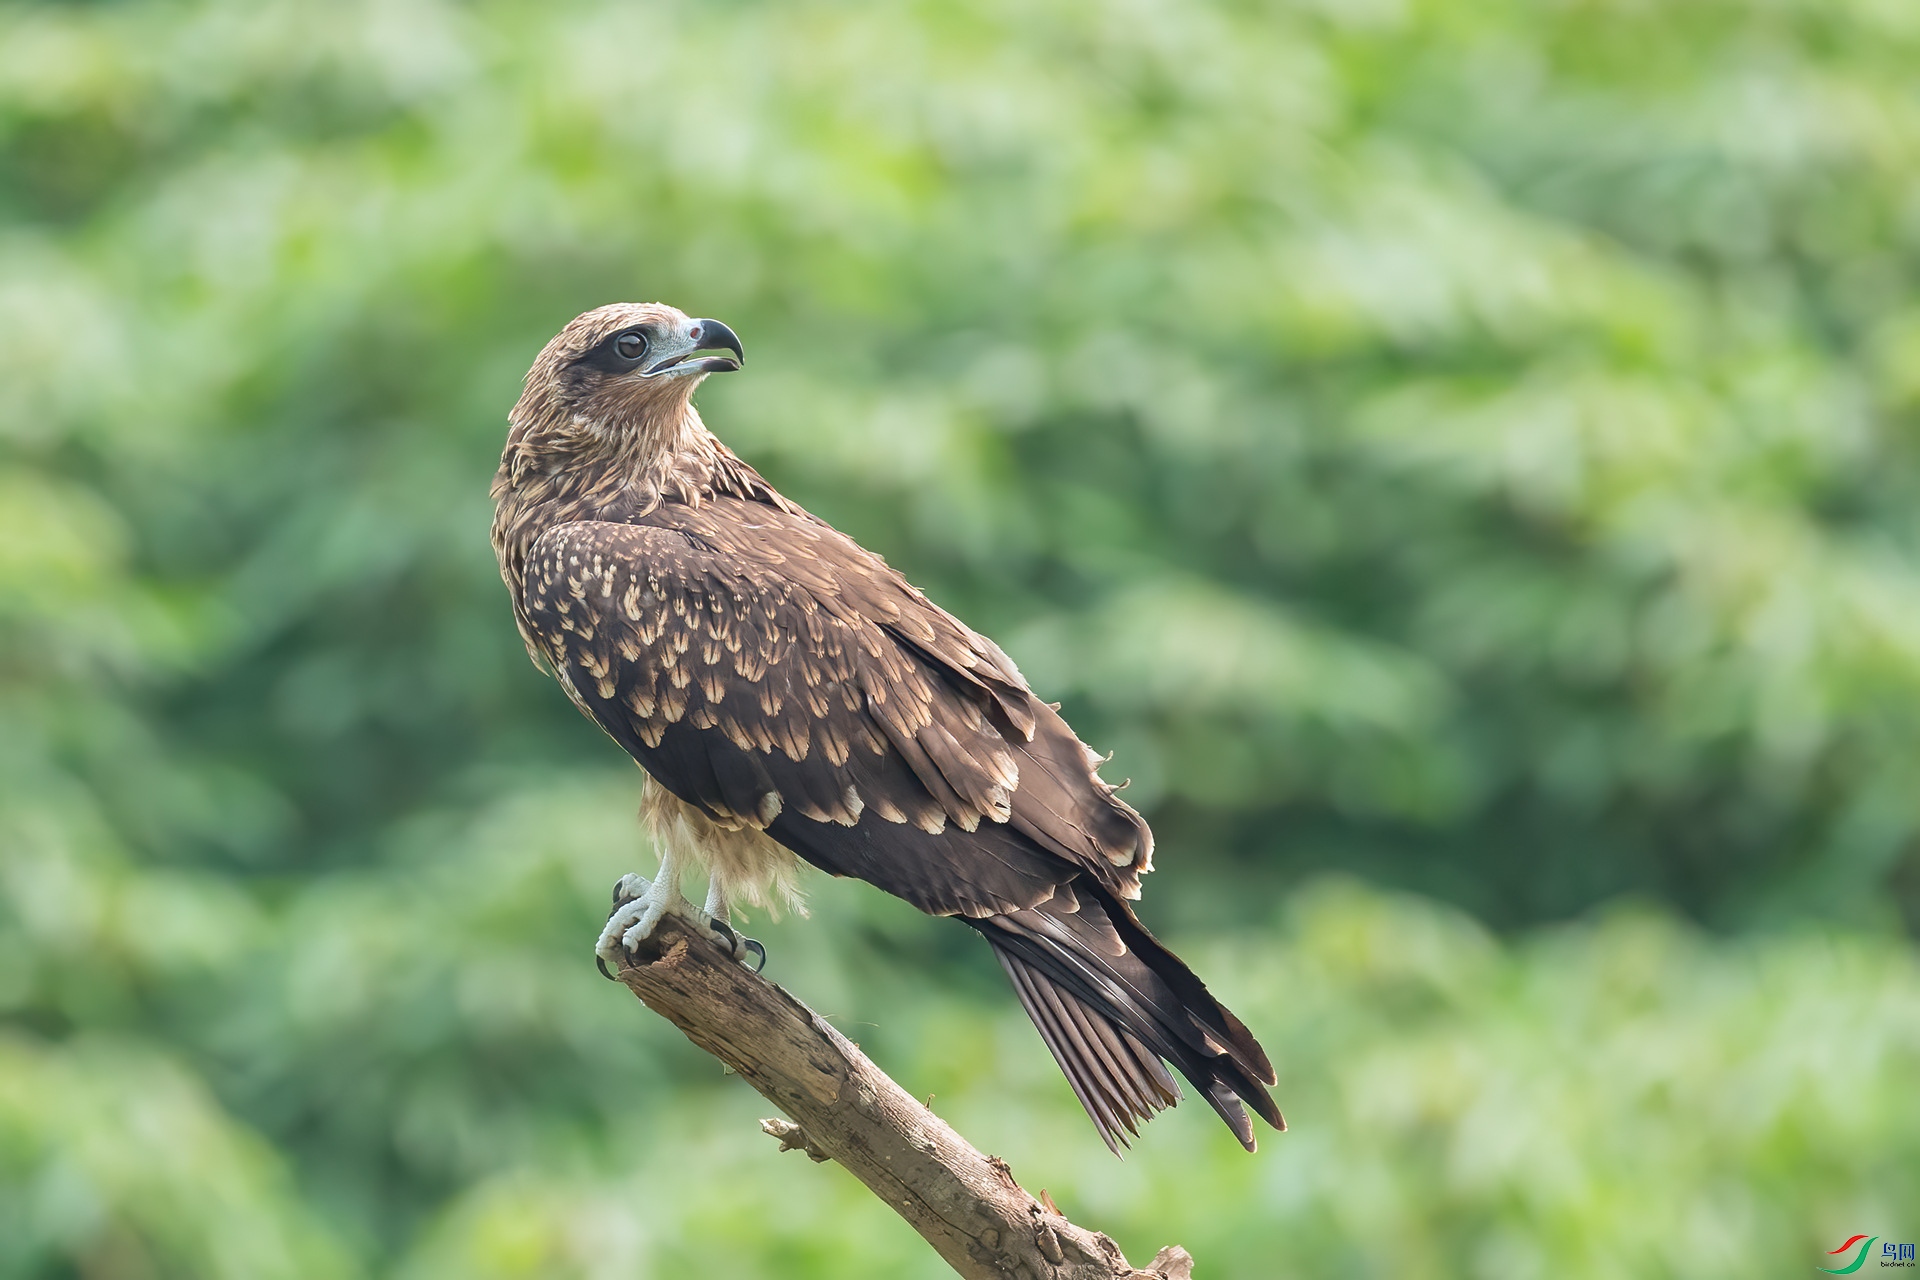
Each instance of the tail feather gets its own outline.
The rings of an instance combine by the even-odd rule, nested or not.
[[[1180,1100],[1178,1087],[1159,1060],[1124,1032],[1114,1032],[1102,1016],[1006,951],[996,951],[1023,1006],[1105,1143],[1117,1154],[1138,1131],[1138,1123]],[[1121,1052],[1117,1055],[1108,1048],[1108,1041]]]
[[[988,939],[1008,974],[1022,1004],[1105,1142],[1118,1153],[1144,1120],[1181,1100],[1181,1091],[1164,1063],[1169,1062],[1191,1081],[1249,1150],[1256,1146],[1246,1103],[1278,1130],[1286,1125],[1265,1086],[1275,1082],[1269,1059],[1242,1023],[1218,1003],[1186,966],[1148,933],[1122,902],[1083,882],[1061,888],[1052,900],[1031,909],[968,921]]]

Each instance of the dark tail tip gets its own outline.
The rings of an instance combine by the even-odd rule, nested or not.
[[[1117,1155],[1145,1120],[1180,1100],[1180,1090],[1168,1069],[1169,1063],[1197,1088],[1247,1151],[1257,1149],[1248,1107],[1280,1132],[1286,1123],[1266,1086],[1275,1080],[1270,1061],[1244,1025],[1215,1000],[1192,972],[1138,923],[1126,906],[1093,886],[1075,881],[1076,893],[1062,893],[1039,907],[968,921],[989,940],[1010,978],[1022,1004],[1102,1138]]]

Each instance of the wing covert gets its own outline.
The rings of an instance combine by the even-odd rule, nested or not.
[[[1150,863],[1151,836],[1144,822],[1093,772],[1099,761],[1028,688],[1004,653],[932,604],[880,560],[819,521],[753,503],[720,500],[658,509],[655,523],[575,522],[547,530],[529,555],[522,603],[536,640],[578,705],[671,791],[723,824],[757,826],[826,869],[875,881],[888,844],[921,867],[898,869],[910,884],[887,888],[930,910],[976,915],[1044,902],[1074,864],[1130,898]],[[850,842],[811,827],[857,828]],[[863,864],[843,870],[829,864],[844,857]]]

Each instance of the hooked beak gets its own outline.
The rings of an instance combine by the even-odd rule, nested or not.
[[[642,373],[642,377],[686,376],[737,371],[743,366],[744,354],[739,338],[728,326],[717,320],[703,318],[690,321],[681,335],[679,343],[666,351]],[[730,351],[732,355],[695,358],[701,351]]]

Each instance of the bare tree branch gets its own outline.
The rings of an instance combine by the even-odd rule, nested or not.
[[[925,1238],[960,1276],[979,1280],[1189,1280],[1193,1259],[1176,1245],[1163,1249],[1144,1270],[1131,1268],[1111,1238],[1076,1225],[1020,1189],[1005,1161],[981,1153],[876,1067],[857,1047],[785,990],[744,968],[676,917],[667,916],[618,977],[650,1008],[669,1020],[700,1048],[719,1059],[791,1118],[761,1122],[785,1150],[804,1150],[813,1160],[836,1160]]]

